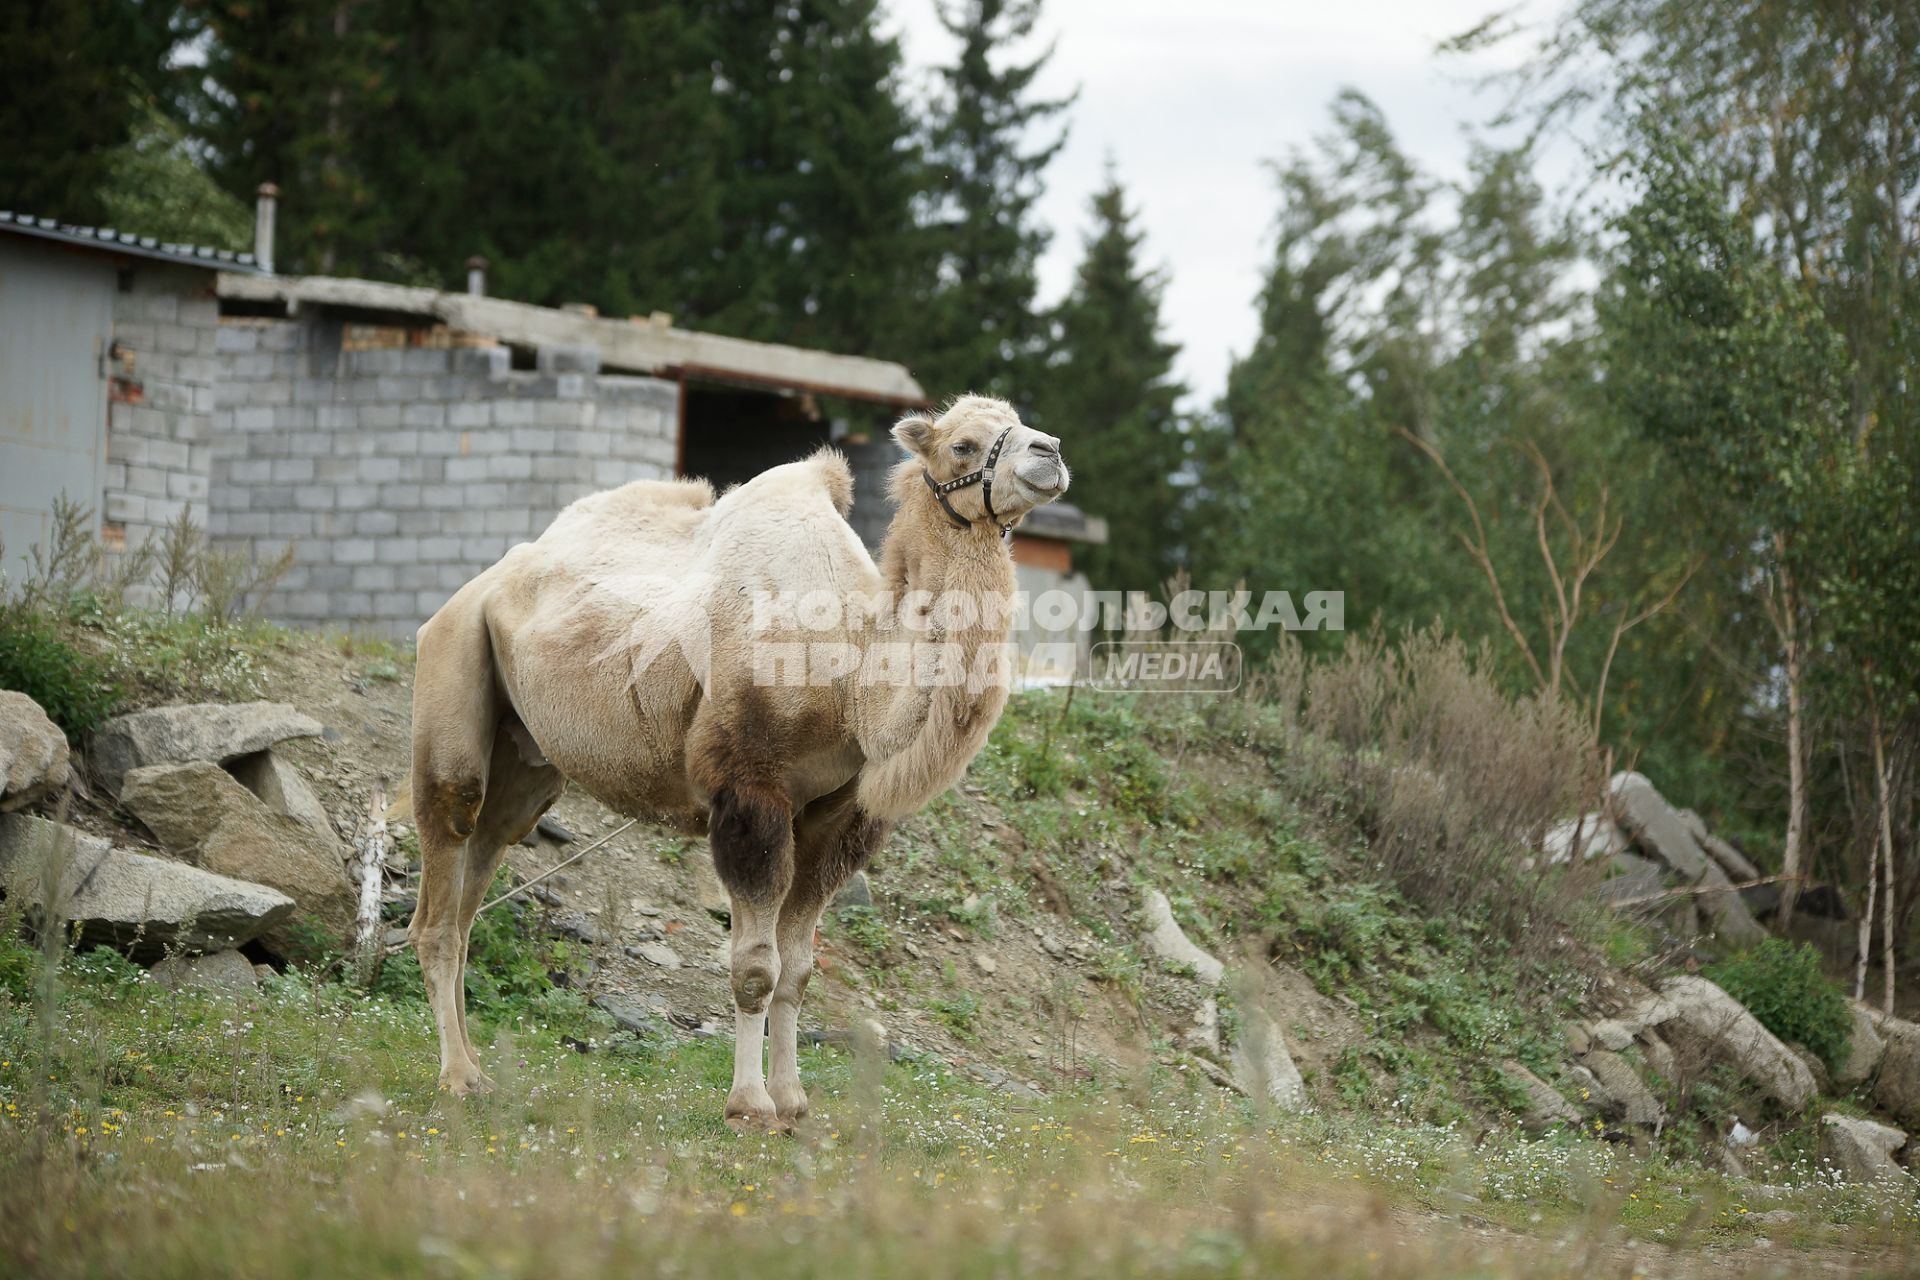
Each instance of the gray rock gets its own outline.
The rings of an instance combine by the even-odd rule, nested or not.
[[[1175,920],[1167,896],[1158,889],[1149,888],[1144,891],[1142,908],[1144,929],[1142,940],[1150,953],[1170,963],[1191,968],[1203,984],[1209,987],[1217,986],[1224,975],[1224,964],[1201,949],[1188,938]]]
[[[218,766],[204,761],[136,768],[124,775],[120,801],[151,830],[169,854],[199,868],[269,886],[294,899],[299,916],[337,940],[345,938],[351,926],[357,897],[344,869],[344,849],[337,840],[322,837],[295,820],[275,813]],[[262,939],[277,955],[292,955],[296,941],[290,928],[276,927]]]
[[[536,823],[535,831],[551,840],[563,845],[575,842],[578,838],[576,834],[562,824],[550,814],[543,814]]]
[[[72,777],[69,746],[64,735],[33,699],[20,692],[0,690],[0,812],[13,812],[68,786]]]
[[[273,812],[291,818],[315,833],[330,840],[338,838],[338,834],[317,795],[295,765],[271,749],[240,757],[226,766],[228,772]]]
[[[663,1034],[665,1030],[659,1020],[637,1002],[626,997],[612,994],[603,994],[593,997],[591,1004],[607,1013],[621,1029],[643,1038]]]
[[[1523,1127],[1533,1134],[1543,1133],[1557,1125],[1576,1126],[1580,1118],[1579,1112],[1556,1090],[1517,1061],[1508,1060],[1501,1063],[1501,1070],[1518,1084],[1527,1096],[1523,1113]]]
[[[1797,1042],[1787,1042],[1787,1047],[1807,1068],[1814,1081],[1816,1093],[1822,1095],[1831,1092],[1832,1083],[1830,1074],[1824,1062],[1811,1049]]]
[[[1602,813],[1591,813],[1575,819],[1568,819],[1548,829],[1542,841],[1542,849],[1551,863],[1560,864],[1570,861],[1576,843],[1581,848],[1583,861],[1624,853],[1628,845],[1627,839],[1612,820]]]
[[[1895,1159],[1896,1153],[1906,1144],[1908,1135],[1898,1128],[1862,1118],[1830,1113],[1822,1116],[1821,1155],[1848,1181],[1862,1184],[1880,1181],[1905,1181],[1909,1176]]]
[[[1588,1029],[1591,1041],[1607,1051],[1619,1052],[1629,1047],[1639,1033],[1641,1027],[1616,1019],[1603,1019],[1593,1023]]]
[[[1873,1099],[1904,1125],[1920,1125],[1920,1025],[1893,1017],[1881,1017],[1877,1027],[1885,1043],[1873,1089]]]
[[[868,877],[864,871],[856,871],[848,878],[832,901],[831,909],[837,911],[851,907],[872,908],[875,902]]]
[[[1729,843],[1711,834],[1707,834],[1699,842],[1703,850],[1732,880],[1741,881],[1757,879],[1761,876],[1759,869],[1743,854]]]
[[[1283,1110],[1302,1110],[1307,1103],[1304,1081],[1291,1056],[1281,1029],[1267,1013],[1256,1006],[1243,1009],[1239,1034],[1231,1052],[1231,1065],[1234,1076],[1248,1096],[1267,1099]]]
[[[186,704],[142,711],[111,719],[91,736],[89,759],[94,772],[108,791],[117,795],[126,773],[139,767],[193,761],[222,763],[265,749],[290,738],[321,735],[322,725],[287,704],[256,702],[241,704]]]
[[[1689,885],[1705,886],[1712,891],[1698,895],[1697,905],[1720,937],[1734,947],[1744,948],[1756,945],[1768,936],[1764,928],[1758,924],[1720,866],[1709,858],[1677,810],[1673,809],[1643,775],[1632,772],[1617,774],[1609,785],[1624,829],[1646,853],[1666,864]]]
[[[1657,1026],[1663,1038],[1677,1049],[1725,1063],[1788,1113],[1800,1112],[1816,1094],[1816,1083],[1807,1066],[1738,1002],[1709,980],[1688,974],[1665,982],[1658,997],[1648,1000],[1624,1020],[1643,1026]]]
[[[254,965],[236,950],[224,950],[201,956],[170,956],[163,959],[149,971],[149,978],[162,987],[175,990],[182,988],[233,993],[248,991],[257,987],[259,978]]]
[[[59,910],[64,920],[78,923],[84,944],[114,946],[144,960],[158,959],[170,951],[205,952],[237,947],[288,921],[295,909],[294,900],[270,888],[112,846],[108,841],[44,819],[15,814],[0,816],[0,886],[11,901],[25,905],[31,919],[45,920],[46,860],[57,849],[65,861],[59,879]]]
[[[1624,829],[1645,853],[1663,862],[1691,883],[1697,883],[1706,872],[1709,862],[1678,812],[1659,793],[1645,776],[1635,772],[1625,772],[1615,776],[1609,785]]]
[[[1182,1035],[1182,1044],[1188,1049],[1196,1053],[1211,1056],[1218,1054],[1220,1041],[1218,1003],[1214,997],[1209,996],[1197,1007],[1188,1027]]]
[[[1664,1107],[1647,1087],[1634,1067],[1623,1057],[1609,1050],[1598,1049],[1589,1053],[1582,1063],[1592,1074],[1610,1105],[1607,1109],[1613,1117],[1635,1125],[1653,1126],[1664,1122],[1666,1115]]]
[[[668,969],[679,969],[682,965],[681,957],[672,947],[663,942],[652,942],[639,945],[631,949],[637,956],[657,966]]]
[[[1846,1052],[1834,1074],[1834,1082],[1843,1088],[1850,1088],[1862,1084],[1871,1079],[1880,1065],[1886,1049],[1886,1042],[1876,1028],[1873,1016],[1864,1008],[1857,1004],[1849,1004],[1852,1023]]]

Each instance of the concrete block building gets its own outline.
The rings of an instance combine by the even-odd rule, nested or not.
[[[843,448],[856,468],[855,528],[876,547],[892,514],[883,481],[898,452],[885,430],[901,411],[929,403],[923,390],[899,364],[679,330],[664,316],[606,319],[585,308],[544,308],[488,297],[478,276],[464,294],[350,279],[273,275],[252,255],[228,254],[0,212],[0,527],[9,567],[49,530],[52,498],[61,493],[93,507],[106,546],[136,546],[190,507],[217,544],[269,560],[292,548],[293,568],[258,605],[266,616],[299,625],[407,637],[464,582],[541,529],[571,500],[633,479],[700,475],[723,487],[831,442]],[[1015,539],[1023,589],[1084,588],[1071,569],[1072,546],[1104,537],[1104,526],[1063,505],[1049,508]]]

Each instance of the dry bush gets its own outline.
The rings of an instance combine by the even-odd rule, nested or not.
[[[1568,701],[1543,695],[1511,696],[1494,681],[1490,657],[1435,629],[1390,642],[1378,632],[1352,638],[1340,654],[1309,662],[1295,646],[1284,646],[1250,690],[1280,721],[1285,767],[1300,794],[1325,814],[1351,824],[1365,840],[1376,868],[1429,913],[1462,912],[1482,917],[1513,937],[1564,926],[1587,883],[1585,868],[1553,867],[1535,853],[1549,824],[1575,812],[1600,791],[1601,765],[1584,715]]]

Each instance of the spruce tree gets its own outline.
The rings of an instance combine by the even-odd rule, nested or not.
[[[898,356],[916,293],[924,289],[932,269],[924,235],[914,223],[914,201],[924,182],[923,161],[900,84],[902,57],[897,41],[880,34],[878,0],[806,0],[772,7],[761,0],[732,0],[705,10],[714,49],[713,95],[723,118],[722,164],[726,179],[719,205],[718,238],[708,258],[693,319],[716,331],[864,354]]]
[[[345,274],[367,269],[380,237],[383,208],[366,180],[360,156],[397,123],[381,115],[389,100],[381,63],[382,41],[372,27],[376,8],[362,0],[279,0],[270,6],[251,0],[196,0],[195,11],[210,38],[205,79],[217,89],[201,94],[197,122],[213,153],[213,175],[234,196],[250,203],[260,182],[275,182],[285,193],[277,229],[276,266],[283,270]]]
[[[1185,390],[1171,374],[1178,347],[1160,338],[1163,276],[1140,265],[1142,239],[1120,183],[1110,169],[1105,186],[1092,199],[1094,222],[1071,292],[1055,312],[1055,357],[1040,382],[1039,419],[1062,434],[1074,476],[1071,499],[1087,511],[1109,518],[1109,543],[1077,553],[1080,564],[1096,588],[1156,592],[1181,560],[1179,520],[1182,494],[1176,475],[1184,463],[1184,434],[1176,403]]]
[[[90,225],[108,220],[112,207],[107,197],[114,151],[128,142],[150,103],[165,96],[163,64],[172,45],[177,0],[21,0],[0,9],[0,50],[5,50],[5,87],[0,103],[0,208]]]
[[[1040,99],[1031,90],[1052,49],[1024,63],[1007,60],[1009,48],[1030,36],[1039,14],[1039,0],[967,0],[957,8],[939,5],[940,23],[962,44],[955,64],[938,69],[944,90],[931,131],[931,227],[939,252],[939,271],[916,336],[913,366],[923,385],[937,396],[973,391],[1000,395],[1030,409],[1045,348],[1044,321],[1036,312],[1037,262],[1050,236],[1033,218],[1044,170],[1065,142],[1065,131],[1027,151],[1027,140],[1068,107],[1073,99]]]

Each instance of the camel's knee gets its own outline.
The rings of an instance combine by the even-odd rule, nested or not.
[[[763,1012],[782,978],[777,952],[771,945],[761,945],[737,949],[732,957],[731,982],[736,1008],[748,1014]]]
[[[800,1004],[809,983],[813,966],[810,955],[804,958],[796,957],[793,962],[783,962],[773,993],[773,999],[777,1002]]]
[[[485,780],[480,772],[462,770],[451,774],[430,776],[415,784],[416,823],[424,828],[430,823],[451,839],[464,840],[474,833],[485,797]]]
[[[793,875],[791,807],[780,797],[727,788],[714,793],[709,806],[709,835],[716,873],[729,894],[753,903],[776,903],[785,896]]]
[[[422,971],[432,981],[446,971],[447,966],[456,966],[465,960],[466,944],[465,932],[454,927],[452,922],[440,920],[423,921],[418,913],[409,930],[409,940],[415,951]]]

